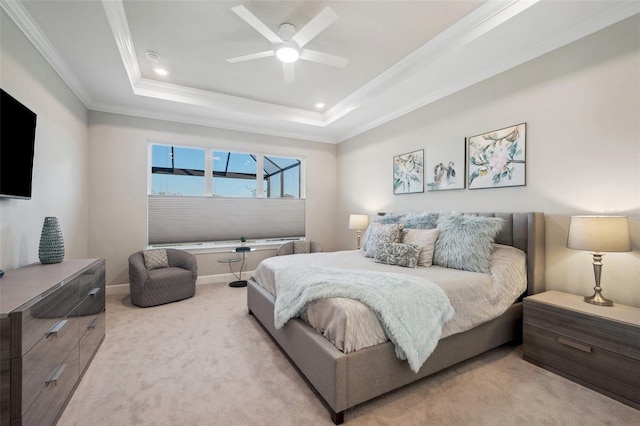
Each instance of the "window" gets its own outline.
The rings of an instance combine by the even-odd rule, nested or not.
[[[152,145],[152,194],[173,195],[205,195],[205,181],[204,177],[205,167],[205,151],[200,149],[177,147],[162,145]]]
[[[256,159],[256,155],[229,152],[225,151],[213,151],[213,195],[217,196],[234,197],[256,197],[257,184],[256,173],[257,168]]]
[[[180,147],[159,144],[150,144],[150,180],[148,207],[148,236],[150,245],[183,244],[206,242],[237,241],[243,236],[249,240],[292,238],[304,237],[305,232],[305,204],[302,185],[302,159],[210,149]]]

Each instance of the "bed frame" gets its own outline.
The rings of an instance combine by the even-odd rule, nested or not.
[[[502,217],[506,223],[496,239],[497,243],[514,246],[526,252],[527,257],[528,284],[526,293],[502,316],[462,333],[455,334],[440,340],[435,350],[417,373],[412,372],[407,362],[397,359],[392,342],[388,342],[347,354],[340,351],[329,341],[303,321],[297,318],[289,321],[282,329],[276,330],[274,326],[274,297],[252,280],[248,281],[247,295],[248,311],[260,322],[319,395],[327,407],[335,424],[343,423],[345,410],[395,389],[403,386],[506,343],[522,340],[522,297],[544,291],[544,214],[537,213],[467,213],[473,215]]]

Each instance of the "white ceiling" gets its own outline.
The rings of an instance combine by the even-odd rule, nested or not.
[[[36,1],[0,0],[0,4],[82,101],[90,110],[96,110],[332,143],[339,142],[592,33],[640,12],[639,1],[227,1],[130,0]],[[230,64],[228,58],[269,50],[272,44],[230,9],[241,4],[277,34],[280,23],[291,23],[299,30],[328,5],[339,16],[336,20],[308,43],[307,48],[350,59],[346,67],[337,68],[306,61],[295,62],[295,83],[284,84],[282,65],[274,56]],[[159,54],[159,64],[169,71],[168,76],[157,76],[145,54],[150,50]],[[327,105],[319,110],[314,106],[318,101]]]

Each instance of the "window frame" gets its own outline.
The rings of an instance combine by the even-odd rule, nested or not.
[[[298,228],[302,235],[293,238],[290,232],[283,231],[281,236],[271,238],[253,239],[248,233],[248,239],[251,244],[262,248],[276,246],[286,241],[305,239],[306,230],[306,162],[304,156],[256,153],[229,150],[217,147],[214,148],[153,141],[149,140],[148,145],[147,178],[147,243],[149,247],[178,247],[190,250],[216,252],[222,248],[237,246],[239,240],[216,240],[197,242],[150,243],[150,234],[151,218],[149,209],[151,197],[170,197],[178,199],[185,196],[185,203],[188,198],[200,197],[211,200],[211,204],[217,202],[213,200],[223,200],[221,205],[228,205],[223,201],[236,199],[241,203],[255,203],[256,209],[245,209],[248,216],[247,223],[256,223],[261,224],[252,229],[261,229],[263,222],[259,220],[251,220],[251,210],[258,212],[261,208],[260,200],[271,200],[270,203],[279,203],[279,200],[287,200],[291,202],[295,200],[302,204],[301,218],[302,224],[298,221]],[[204,185],[205,194],[201,195],[159,194],[153,194],[153,147],[157,145],[173,148],[183,148],[200,150],[204,151],[204,171],[189,169],[189,175],[200,175],[205,180]],[[231,154],[239,154],[250,155],[256,162],[256,190],[253,197],[235,197],[213,195],[214,165],[213,157],[215,152],[225,152]],[[267,197],[264,187],[264,160],[269,157],[294,160],[298,164],[292,164],[287,167],[281,168],[279,172],[283,178],[285,171],[294,167],[299,167],[298,177],[299,197]],[[255,230],[256,235],[262,233]],[[288,203],[283,203],[283,208]],[[258,173],[261,169],[263,173]]]

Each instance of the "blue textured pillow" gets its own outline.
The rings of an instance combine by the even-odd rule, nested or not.
[[[439,215],[438,213],[422,212],[424,213],[410,213],[404,216],[401,221],[404,225],[404,229],[433,229],[437,227],[437,223]]]
[[[377,251],[376,250],[374,262],[413,268],[417,267],[418,260],[422,247],[415,244],[393,243],[384,242],[380,244]]]
[[[433,260],[433,264],[449,268],[486,273],[490,272],[490,262],[494,240],[504,224],[504,220],[500,218],[477,216],[450,215],[441,217],[438,221],[438,227],[440,233],[436,242]]]

